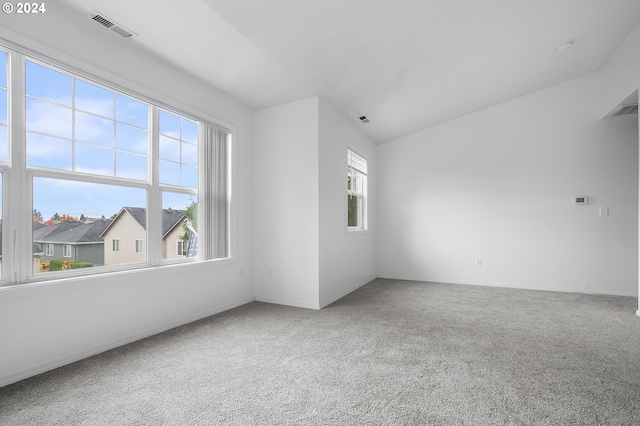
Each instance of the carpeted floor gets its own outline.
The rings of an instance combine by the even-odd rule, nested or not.
[[[320,312],[255,302],[5,387],[0,389],[0,425],[191,425],[210,424],[265,425],[316,425],[451,424],[455,425],[528,424],[640,425],[640,319],[635,314],[637,298],[560,293],[377,279]]]

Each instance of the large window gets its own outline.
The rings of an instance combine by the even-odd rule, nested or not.
[[[366,203],[367,181],[367,162],[365,158],[359,155],[350,149],[347,149],[347,221],[349,230],[362,230],[366,229]]]
[[[2,267],[2,281],[22,282],[58,274],[85,274],[107,270],[146,266],[164,263],[224,258],[228,256],[228,180],[227,171],[229,135],[228,131],[136,95],[115,89],[81,74],[69,71],[15,51],[0,51],[0,186],[15,203],[11,203],[7,217],[0,226],[11,227],[17,249],[0,258],[8,266],[7,256],[13,256],[10,271]],[[56,273],[55,261],[66,257],[67,270]],[[205,215],[209,219],[199,230],[198,215]],[[12,177],[11,183],[2,185],[2,177],[7,172]],[[21,229],[23,223],[31,223],[30,229]]]

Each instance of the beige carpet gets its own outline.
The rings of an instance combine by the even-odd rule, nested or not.
[[[255,425],[453,424],[457,425],[526,424],[640,425],[640,318],[635,316],[636,298],[572,294],[378,279],[323,310],[316,311],[259,303],[252,303],[0,389],[0,425],[179,425],[222,424]]]

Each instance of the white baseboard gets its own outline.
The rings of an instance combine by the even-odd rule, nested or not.
[[[91,347],[82,351],[73,353],[62,357],[15,372],[7,376],[0,378],[0,387],[55,369],[63,366],[107,351],[145,338],[207,317],[255,301],[251,298],[231,303],[217,308],[186,317],[180,320],[169,322],[159,327],[141,332],[115,340]]]
[[[295,301],[286,299],[268,298],[257,296],[254,301],[260,302],[281,305],[302,308],[308,309],[319,310],[320,306],[315,304],[311,304],[304,302]]]
[[[638,294],[632,293],[607,291],[586,289],[581,289],[560,287],[542,286],[520,285],[509,284],[493,282],[454,280],[445,280],[434,278],[397,277],[389,276],[380,276],[377,278],[393,280],[412,281],[438,283],[460,285],[468,285],[483,286],[529,290],[545,291],[571,293],[576,293],[602,295],[606,295],[632,297],[638,297]]]
[[[320,302],[320,308],[322,309],[354,291],[376,279],[377,277],[373,276],[355,285],[340,293],[335,296],[330,298],[328,300]]]

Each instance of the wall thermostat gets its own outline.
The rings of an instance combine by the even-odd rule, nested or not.
[[[584,205],[588,204],[588,197],[586,196],[575,196],[574,199],[574,204],[580,205]]]

